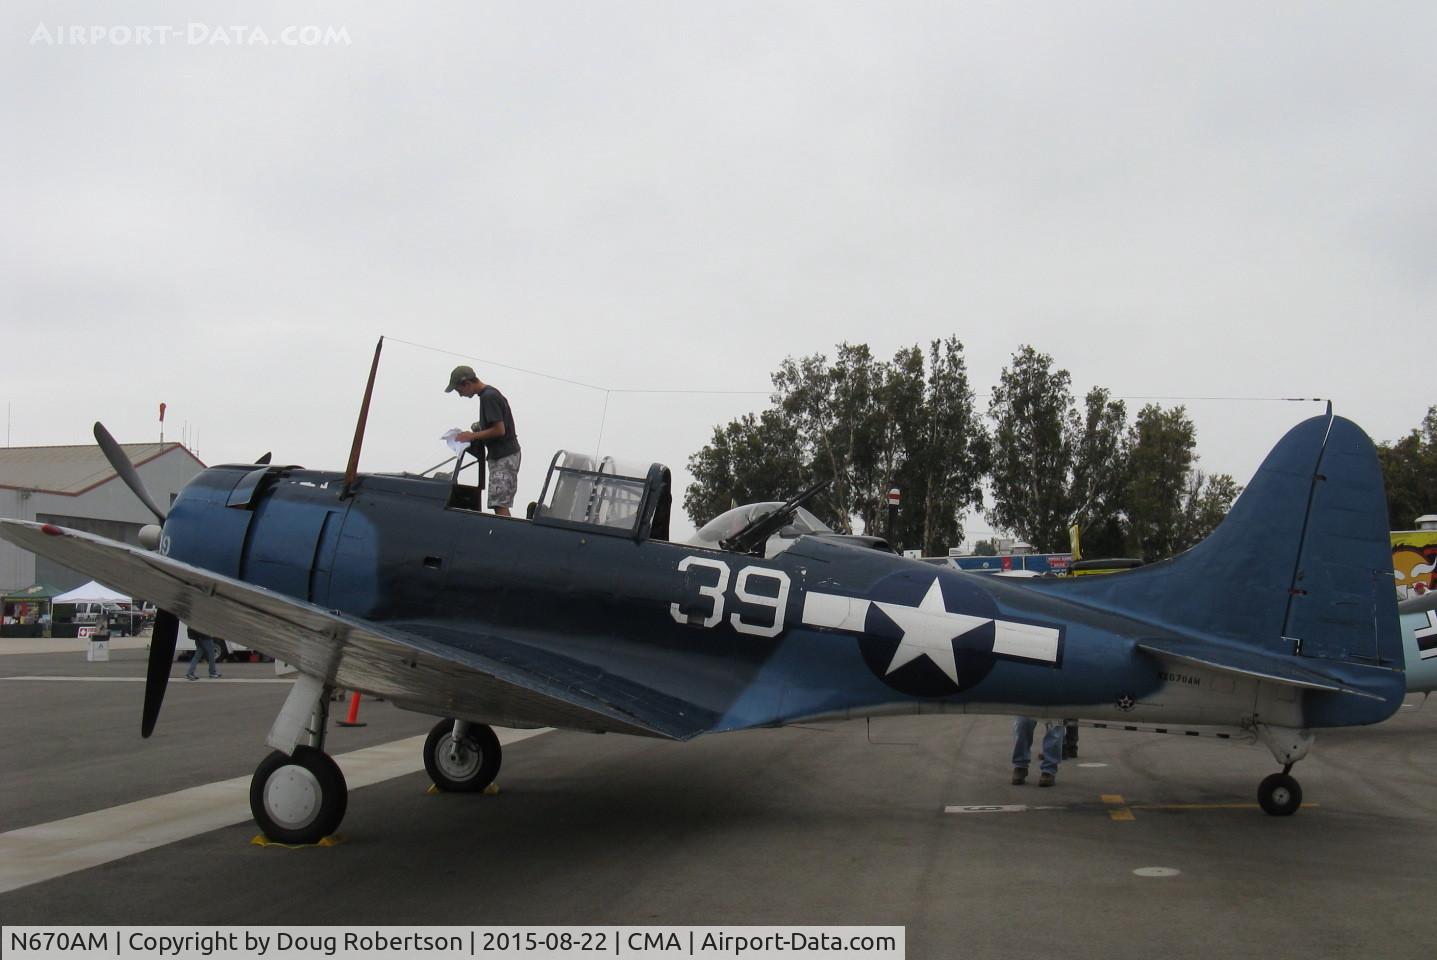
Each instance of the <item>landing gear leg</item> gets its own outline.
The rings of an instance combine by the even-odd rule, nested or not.
[[[443,719],[431,731],[424,746],[423,757],[426,770],[434,784],[444,792],[480,792],[491,784],[497,775],[502,761],[502,752],[497,736],[490,726],[459,720]]]
[[[259,764],[250,784],[250,803],[253,817],[269,839],[286,843],[314,843],[335,832],[347,809],[347,785],[337,763],[323,750],[328,716],[329,691],[317,677],[300,676],[267,739],[276,749]]]
[[[1289,774],[1293,765],[1307,754],[1314,740],[1313,734],[1306,730],[1258,725],[1257,730],[1259,736],[1272,752],[1276,760],[1284,765],[1282,772],[1269,775],[1259,785],[1258,796],[1260,807],[1268,814],[1274,816],[1290,816],[1300,808],[1302,801],[1302,790],[1297,780]]]

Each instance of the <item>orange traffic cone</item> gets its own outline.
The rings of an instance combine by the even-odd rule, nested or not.
[[[358,714],[361,695],[357,690],[352,693],[347,719],[342,721],[337,721],[337,726],[350,727],[360,727],[368,725],[358,721]]]

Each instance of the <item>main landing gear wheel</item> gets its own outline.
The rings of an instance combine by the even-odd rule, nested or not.
[[[469,723],[456,744],[450,736],[456,721],[446,718],[434,726],[427,738],[423,752],[425,769],[437,788],[447,792],[478,792],[490,785],[498,774],[502,758],[502,752],[497,736],[489,725]]]
[[[334,832],[343,818],[347,805],[347,787],[342,773],[333,759],[321,750],[301,744],[291,756],[275,750],[255,769],[250,788],[250,803],[253,816],[267,837],[281,843],[315,843]]]
[[[1275,816],[1290,816],[1300,808],[1302,800],[1302,791],[1296,779],[1286,773],[1276,773],[1264,778],[1259,787],[1258,796],[1261,807],[1267,814]]]

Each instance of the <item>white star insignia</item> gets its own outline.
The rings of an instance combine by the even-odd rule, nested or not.
[[[888,675],[911,661],[926,656],[956,684],[960,686],[952,640],[988,623],[991,619],[951,613],[945,607],[939,581],[936,577],[918,607],[875,601],[876,606],[902,630],[902,638],[886,671]]]

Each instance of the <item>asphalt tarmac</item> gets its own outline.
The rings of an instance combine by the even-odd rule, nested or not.
[[[80,823],[111,823],[124,856],[0,892],[0,920],[14,924],[877,924],[905,926],[909,958],[1058,957],[1431,957],[1437,948],[1437,913],[1430,905],[1437,850],[1437,704],[1409,705],[1380,727],[1320,732],[1314,752],[1294,769],[1308,804],[1293,818],[1271,818],[1256,808],[1256,784],[1276,767],[1267,749],[1212,740],[1084,729],[1078,760],[1064,763],[1053,789],[1008,784],[1011,722],[1005,718],[913,717],[721,735],[681,744],[554,731],[507,745],[497,795],[432,795],[415,746],[404,771],[352,791],[338,846],[293,848],[255,846],[252,821],[178,833],[120,828],[134,802],[165,796],[162,821],[181,824],[195,787],[248,776],[267,751],[263,739],[288,689],[269,664],[225,664],[223,680],[185,682],[178,664],[156,734],[146,742],[138,734],[145,652],[121,649],[109,663],[88,663],[80,653],[0,655],[0,850],[36,833],[53,842]],[[434,719],[366,701],[358,729],[333,728],[329,748],[336,756],[423,735]]]

